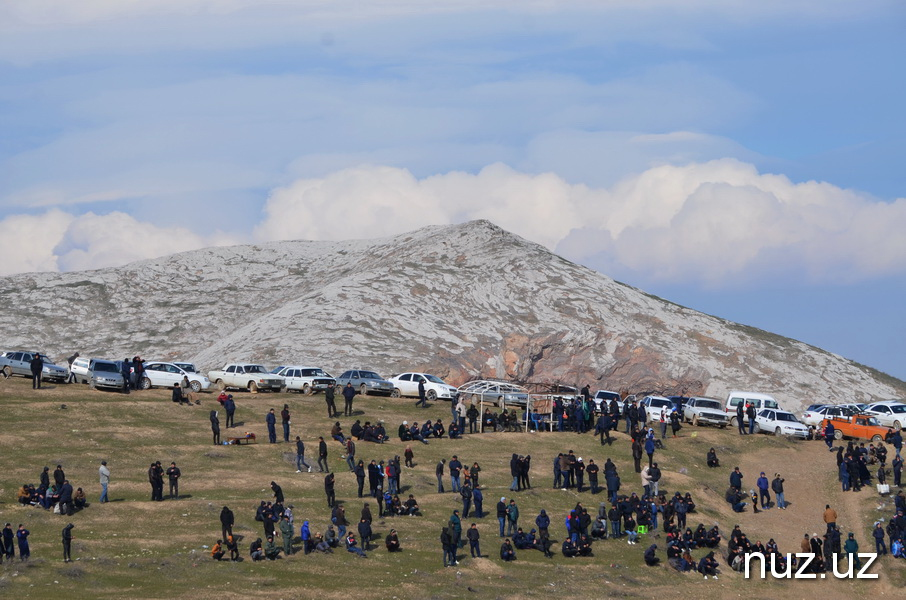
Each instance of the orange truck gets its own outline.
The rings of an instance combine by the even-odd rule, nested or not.
[[[862,414],[858,414],[851,416],[836,416],[822,421],[822,428],[826,428],[828,422],[832,423],[835,429],[834,434],[835,439],[840,440],[846,438],[850,438],[870,440],[876,443],[886,440],[892,429],[882,426],[873,416]]]

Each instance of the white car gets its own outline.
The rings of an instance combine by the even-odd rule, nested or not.
[[[807,438],[809,431],[808,427],[799,422],[796,417],[792,413],[785,411],[773,409],[763,409],[755,416],[755,431],[759,432],[772,433],[777,436],[787,436],[798,437],[803,439]]]
[[[823,420],[827,418],[838,416],[852,416],[857,411],[847,406],[837,405],[825,405],[811,410],[808,409],[802,413],[801,422],[807,426],[820,427]]]
[[[719,400],[705,397],[692,397],[686,403],[684,411],[684,417],[687,422],[697,426],[703,424],[712,424],[725,429],[729,421],[729,416],[726,414],[723,403]]]
[[[291,390],[300,392],[307,395],[318,391],[322,391],[326,389],[330,383],[336,384],[336,379],[324,370],[316,367],[298,366],[291,365],[281,367],[271,372],[284,378],[285,382],[285,387],[287,391]]]
[[[895,401],[885,401],[872,404],[865,408],[863,412],[876,418],[879,423],[883,426],[890,427],[896,430],[901,429],[906,420],[906,404]]]
[[[622,405],[622,398],[619,393],[607,390],[598,390],[592,399],[598,412],[606,411],[610,404],[611,400],[616,400],[621,407]],[[602,403],[606,403],[606,407],[602,408]]]
[[[156,387],[172,388],[175,383],[182,385],[184,376],[188,378],[192,391],[197,392],[211,388],[211,381],[206,377],[197,373],[184,370],[173,363],[146,361],[144,365],[144,373],[139,385],[141,389],[150,389]]]
[[[408,372],[388,378],[388,381],[393,384],[394,389],[391,395],[396,398],[405,396],[418,397],[418,387],[420,382],[424,383],[426,397],[430,401],[434,401],[438,399],[452,400],[455,396],[457,392],[457,388],[453,387],[434,375],[424,373]]]

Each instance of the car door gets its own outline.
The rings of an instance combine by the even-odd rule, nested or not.
[[[31,375],[30,362],[32,358],[32,353],[15,352],[11,359],[11,363],[14,374],[22,375],[30,377]]]
[[[284,370],[284,375],[287,389],[297,390],[301,389],[302,381],[301,382],[302,375],[301,370],[293,368]]]
[[[411,373],[403,373],[398,379],[397,386],[400,390],[402,396],[417,396],[418,394],[417,384],[414,380],[415,375]]]

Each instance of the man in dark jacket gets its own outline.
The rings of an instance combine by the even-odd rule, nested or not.
[[[353,399],[357,392],[350,382],[343,388],[342,393],[345,401],[344,410],[344,416],[352,416],[353,412]]]
[[[784,489],[783,484],[785,480],[781,478],[779,474],[775,474],[775,477],[772,482],[771,487],[775,494],[777,506],[782,510],[785,510],[786,504],[784,496]]]
[[[419,399],[414,406],[418,407],[427,408],[427,402],[425,386],[423,377],[419,379],[418,386],[418,396]]]
[[[335,386],[334,382],[330,382],[327,387],[325,391],[325,401],[327,405],[328,414],[328,418],[332,419],[338,416],[335,404]]]
[[[62,530],[62,539],[64,563],[67,562],[72,562],[71,555],[72,530],[74,526],[71,522]]]
[[[68,480],[64,480],[59,489],[59,503],[61,514],[68,515],[73,514],[72,498],[73,488]]]
[[[266,423],[268,431],[269,443],[276,443],[277,440],[275,427],[276,423],[276,417],[275,412],[272,407],[266,415]]]
[[[738,490],[742,490],[742,482],[743,476],[740,471],[739,467],[735,467],[733,473],[732,471],[729,477],[729,481],[730,485]]]
[[[327,460],[327,445],[323,437],[319,437],[319,452],[318,465],[321,472],[325,472],[329,471]]]
[[[236,408],[235,402],[232,395],[228,395],[223,405],[226,412],[226,427],[230,428],[234,426],[234,416]]]
[[[738,431],[740,435],[746,435],[745,425],[744,427],[745,408],[744,404],[741,400],[737,405],[736,410],[736,417],[737,421]]]
[[[333,508],[335,504],[335,476],[333,473],[329,473],[325,478],[324,484],[328,507]]]
[[[40,353],[35,353],[30,363],[30,368],[33,381],[33,389],[41,389],[41,376],[44,364]]]
[[[169,482],[169,494],[171,499],[176,499],[179,495],[179,491],[178,487],[179,483],[179,479],[181,476],[181,470],[176,466],[175,462],[171,462],[170,466],[166,472]]]
[[[234,522],[234,513],[226,506],[224,506],[220,514],[220,520],[222,527],[222,539],[227,540],[233,535],[232,530]]]
[[[746,415],[749,420],[748,427],[749,429],[748,434],[754,434],[756,411],[754,404],[749,403],[746,408]]]
[[[651,566],[655,566],[659,564],[660,560],[656,555],[657,545],[653,544],[644,552],[644,558],[646,565]]]

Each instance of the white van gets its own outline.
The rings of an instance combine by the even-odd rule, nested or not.
[[[763,409],[767,409],[782,410],[778,402],[772,396],[763,393],[743,391],[731,391],[728,396],[725,409],[730,418],[729,423],[730,427],[737,427],[736,413],[737,407],[740,403],[744,404],[749,403],[753,404],[757,412]]]

